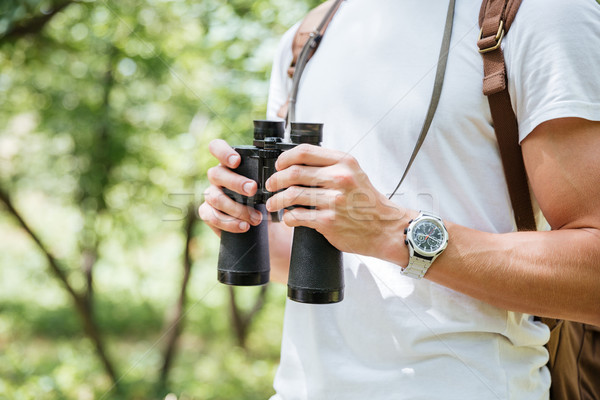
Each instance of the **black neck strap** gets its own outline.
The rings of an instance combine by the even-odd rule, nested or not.
[[[419,136],[405,170],[399,182],[389,198],[393,197],[405,179],[425,139],[430,127],[439,102],[443,85],[452,33],[455,5],[455,0],[450,0],[449,3],[443,37],[438,60],[436,73],[432,95],[427,113]],[[287,117],[288,124],[296,121],[295,109],[300,80],[305,67],[310,57],[316,50],[324,34],[329,22],[337,11],[343,0],[336,0],[332,6],[325,15],[318,27],[310,35],[308,40],[303,47],[298,58],[295,68],[289,99],[289,105]]]
[[[411,156],[403,174],[399,182],[389,197],[390,200],[395,194],[403,182],[407,175],[427,135],[440,100],[445,74],[452,33],[455,4],[455,0],[450,0],[448,8],[442,43],[440,50],[433,90],[429,106],[421,131],[414,148]]]

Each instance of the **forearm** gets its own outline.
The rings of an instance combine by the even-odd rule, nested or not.
[[[568,229],[545,232],[521,232],[502,234],[484,233],[453,224],[447,224],[451,240],[447,249],[434,263],[427,273],[426,278],[443,285],[501,308],[543,316],[570,319],[600,325],[600,231],[592,229]]]
[[[596,150],[600,145],[600,122],[565,118],[542,123],[521,143],[530,184],[542,212],[554,230],[549,232],[530,232],[499,234],[485,233],[448,223],[450,237],[448,248],[432,265],[425,278],[502,308],[544,316],[578,320],[600,325],[600,187],[600,169]],[[300,207],[285,214],[285,224],[292,226],[305,226],[318,230],[335,247],[342,251],[377,257],[405,267],[408,263],[408,251],[402,232],[418,212],[394,204],[374,187],[356,159],[347,153],[308,145],[301,145],[280,154],[276,164],[277,171],[266,183],[266,188],[276,194],[266,204],[267,210],[274,212],[294,205],[311,206],[311,210]],[[317,188],[312,187],[316,181],[321,185]]]
[[[499,234],[486,234],[449,223],[450,243],[443,255],[433,263],[426,277],[434,281],[505,309],[516,310],[537,315],[577,320],[600,326],[600,209],[598,201],[600,195],[598,157],[597,149],[600,144],[600,123],[576,118],[565,118],[545,122],[536,127],[521,144],[531,187],[546,218],[554,230],[549,232],[530,232]]]

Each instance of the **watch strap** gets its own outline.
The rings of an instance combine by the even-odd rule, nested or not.
[[[400,272],[404,275],[414,279],[422,279],[429,268],[433,260],[427,260],[420,257],[416,255],[410,257],[408,266],[402,268]]]

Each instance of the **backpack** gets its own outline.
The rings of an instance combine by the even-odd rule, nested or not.
[[[480,11],[479,22],[481,29],[477,45],[482,55],[484,66],[483,93],[487,96],[489,103],[507,184],[518,230],[536,230],[536,226],[523,158],[518,139],[518,126],[509,95],[505,62],[501,44],[511,25],[519,8],[521,0],[483,0]],[[551,329],[550,340],[546,345],[549,355],[548,367],[551,373],[552,381],[550,392],[550,400],[600,400],[600,327],[577,322],[535,317]],[[308,13],[296,32],[292,45],[293,60],[287,74],[294,80],[288,100],[277,114],[283,118],[293,116],[300,78],[306,64],[315,52],[328,26],[343,0],[328,0]]]

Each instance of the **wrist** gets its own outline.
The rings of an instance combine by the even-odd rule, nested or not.
[[[382,232],[378,241],[379,246],[376,257],[400,266],[407,266],[409,259],[409,253],[407,245],[405,243],[404,229],[408,226],[410,220],[414,219],[418,215],[418,211],[405,209],[392,203],[389,207],[395,211],[385,216],[388,218],[382,222]]]

